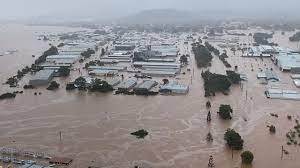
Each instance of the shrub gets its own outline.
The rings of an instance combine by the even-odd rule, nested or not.
[[[251,164],[254,158],[254,156],[252,152],[248,151],[244,151],[241,155],[242,163],[247,164]]]
[[[16,93],[5,93],[1,95],[0,96],[0,100],[7,99],[15,98],[16,97]]]
[[[276,133],[276,129],[274,125],[270,125],[272,126],[269,126],[269,129],[270,133],[274,133],[272,134]]]
[[[67,67],[60,67],[58,70],[59,76],[61,76],[65,77],[70,75],[70,69]]]
[[[233,129],[229,129],[225,132],[224,137],[225,141],[226,140],[228,146],[234,150],[239,150],[243,149],[243,145],[244,141],[243,140],[239,134],[240,133],[235,132],[235,130]]]
[[[93,79],[90,89],[90,91],[95,92],[106,92],[113,91],[113,87],[110,85],[105,81],[99,79],[95,79],[94,81]]]
[[[229,120],[227,119],[232,119],[231,114],[233,111],[230,105],[222,105],[224,104],[220,105],[218,115],[219,113],[219,115],[222,119]]]
[[[145,130],[144,129],[137,131],[130,134],[135,136],[139,139],[142,139],[146,137],[148,134],[149,133]]]
[[[55,81],[52,81],[48,87],[47,90],[54,90],[59,88],[60,84]]]

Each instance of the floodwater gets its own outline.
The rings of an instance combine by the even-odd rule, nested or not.
[[[206,121],[207,110],[205,104],[207,100],[204,96],[203,83],[200,75],[202,70],[197,69],[191,56],[192,61],[191,68],[195,68],[195,73],[188,72],[178,78],[182,82],[190,85],[190,91],[188,95],[176,96],[164,96],[160,95],[151,97],[114,95],[110,94],[92,94],[75,91],[67,93],[64,88],[64,83],[74,77],[58,80],[62,85],[61,89],[53,92],[40,88],[36,90],[26,90],[23,95],[19,95],[13,100],[5,100],[0,102],[0,146],[15,147],[29,150],[45,152],[55,155],[72,157],[75,161],[70,167],[82,168],[92,165],[108,168],[132,167],[137,164],[144,168],[186,168],[207,167],[209,155],[213,155],[216,167],[228,168],[237,167],[243,167],[240,162],[240,152],[235,152],[231,159],[231,151],[226,147],[223,137],[225,130],[230,127],[240,132],[245,142],[244,149],[253,151],[255,158],[252,167],[257,168],[269,167],[276,168],[293,168],[300,167],[300,151],[298,146],[287,146],[285,140],[285,133],[293,127],[293,122],[287,120],[287,113],[295,118],[299,117],[300,103],[295,101],[269,100],[265,98],[264,93],[266,86],[259,84],[255,77],[259,67],[272,67],[285,82],[284,86],[295,89],[288,75],[281,72],[267,59],[263,61],[247,58],[242,58],[231,53],[228,61],[233,65],[239,65],[239,72],[247,75],[249,80],[243,87],[233,86],[228,96],[220,94],[210,99],[212,103],[212,121],[209,125]],[[1,25],[0,30],[0,48],[5,50],[14,48],[20,51],[14,55],[0,57],[0,67],[1,83],[18,69],[31,64],[34,60],[31,55],[38,55],[48,47],[48,43],[36,39],[37,34],[50,33],[64,31],[73,31],[69,28],[49,27],[39,27],[15,25]],[[233,119],[229,121],[222,121],[217,115],[219,104],[230,104],[233,108]],[[214,58],[211,72],[225,73],[225,68],[219,58]],[[140,129],[146,129],[150,134],[144,139],[137,139],[129,134]],[[270,124],[275,125],[277,130],[276,135],[271,135],[266,126]],[[280,160],[282,144],[291,153]],[[209,131],[212,133],[214,140],[211,144],[206,141],[206,135]],[[1,93],[12,90],[4,86],[0,86]],[[279,118],[270,117],[269,112],[278,114]],[[277,36],[283,43],[288,37]],[[42,95],[34,96],[33,92],[42,92]],[[62,143],[59,139],[59,132],[62,132]],[[72,72],[73,77],[77,72]],[[252,72],[251,63],[254,67]],[[183,48],[183,44],[179,47]]]

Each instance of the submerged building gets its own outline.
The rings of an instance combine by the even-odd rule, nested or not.
[[[128,79],[120,83],[117,87],[119,91],[129,91],[134,88],[135,85],[136,87],[137,81],[136,79]]]
[[[300,54],[295,54],[295,53],[293,54],[279,54],[278,56],[274,57],[274,63],[281,69],[279,70],[286,71],[290,71],[294,73],[300,73]]]
[[[152,88],[158,84],[156,81],[152,80],[144,80],[144,81],[135,87],[134,90],[135,94],[142,95],[140,94],[145,94],[149,93],[149,92]]]
[[[171,82],[162,86],[161,87],[159,91],[161,93],[167,93],[182,94],[187,94],[189,91],[189,86],[178,84],[178,82],[174,82],[176,81],[172,82]]]
[[[45,69],[47,70],[42,70],[38,72],[34,75],[32,79],[30,79],[29,84],[35,86],[41,85],[45,85],[49,83],[51,83],[49,82],[53,79],[55,72],[55,70],[49,69]]]

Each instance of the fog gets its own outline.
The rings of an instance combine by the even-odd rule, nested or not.
[[[300,0],[287,0],[283,1],[279,0],[0,0],[1,7],[0,14],[0,20],[19,19],[29,19],[42,17],[49,18],[53,17],[58,18],[81,18],[88,17],[100,20],[106,20],[119,18],[133,14],[143,10],[156,9],[173,9],[197,12],[211,11],[211,13],[221,11],[227,11],[238,14],[245,13],[251,14],[260,13],[272,15],[273,17],[290,16],[295,16],[300,14],[297,9],[300,5]]]

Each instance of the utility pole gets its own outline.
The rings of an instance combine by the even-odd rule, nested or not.
[[[62,141],[62,132],[60,130],[59,134],[60,140],[60,144]]]
[[[283,155],[284,151],[283,146],[281,148],[281,161],[283,159]]]

